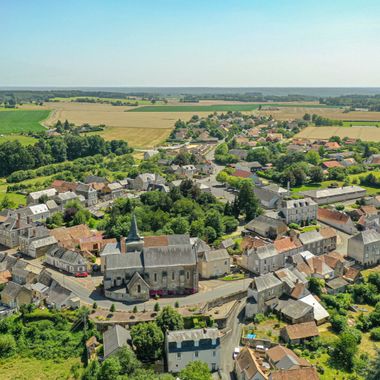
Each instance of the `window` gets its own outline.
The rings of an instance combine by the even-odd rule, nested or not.
[[[216,363],[212,363],[212,371],[216,371]]]
[[[154,282],[157,282],[157,273],[154,273]]]
[[[190,272],[188,271],[187,270],[186,275],[187,280],[191,279],[190,278]]]
[[[137,292],[140,293],[141,293],[141,285],[138,284],[137,287]]]
[[[177,359],[181,359],[181,353],[177,353]]]
[[[198,358],[199,352],[197,351],[195,351],[195,357]]]
[[[213,351],[213,357],[216,357],[216,351]]]
[[[172,275],[172,280],[175,280],[175,273],[173,270]]]

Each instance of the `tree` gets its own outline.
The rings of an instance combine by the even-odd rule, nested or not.
[[[322,168],[318,166],[315,166],[311,168],[309,172],[309,176],[312,183],[319,183],[323,181],[324,176]]]
[[[157,303],[155,303],[154,308],[155,313],[156,312],[160,311],[160,305],[157,301]]]
[[[309,280],[309,291],[314,294],[318,296],[320,296],[322,293],[322,289],[324,288],[325,284],[324,280],[314,277],[310,277]]]
[[[240,212],[244,212],[246,221],[250,221],[260,214],[260,209],[259,202],[253,191],[253,186],[251,182],[245,181],[242,186],[237,197],[237,205]]]
[[[181,372],[180,370],[179,378],[182,380],[211,380],[212,378],[210,371],[207,364],[201,361],[191,361]]]
[[[121,368],[121,373],[129,375],[133,373],[137,368],[141,367],[141,363],[138,360],[135,354],[130,348],[126,347],[122,347],[121,349],[117,351],[116,356],[119,361]]]
[[[136,352],[137,356],[140,360],[144,359],[145,360],[153,361],[161,358],[164,339],[164,336],[162,331],[155,322],[150,322],[148,323],[141,323],[136,325],[132,327],[131,332],[132,340],[133,344],[136,348]]]
[[[369,367],[368,374],[366,378],[368,380],[376,380],[380,379],[380,349],[377,349],[376,353],[376,357],[372,360]]]
[[[98,377],[103,380],[113,380],[117,378],[120,373],[122,369],[121,365],[119,361],[116,357],[111,356],[104,361],[100,369]]]
[[[112,312],[112,313],[116,311],[116,309],[115,304],[112,304],[110,308],[110,312]]]
[[[354,367],[354,362],[355,356],[358,350],[358,347],[356,337],[348,332],[343,332],[340,336],[338,340],[335,344],[335,346],[331,354],[331,358],[332,362],[336,367],[344,369],[351,372]]]
[[[348,326],[348,324],[347,317],[344,316],[339,314],[335,314],[330,318],[331,326],[334,332],[338,334],[345,330]]]
[[[320,157],[319,153],[314,150],[310,150],[306,153],[305,157],[306,161],[313,165],[318,165],[319,161],[320,161]]]
[[[9,334],[3,334],[5,335],[0,335],[0,356],[1,358],[5,358],[11,356],[16,350],[16,342],[13,336]]]
[[[99,362],[96,360],[94,360],[90,362],[90,363],[86,368],[83,374],[82,375],[81,380],[97,380],[99,375],[100,367]]]
[[[166,306],[157,317],[156,322],[163,332],[183,329],[184,328],[184,324],[183,317],[174,309],[170,306]]]
[[[221,214],[216,210],[212,209],[207,212],[205,219],[205,226],[208,227],[212,227],[215,231],[217,235],[217,236],[221,236],[224,230]]]

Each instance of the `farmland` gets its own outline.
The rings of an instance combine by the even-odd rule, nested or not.
[[[309,126],[304,129],[299,133],[295,136],[300,138],[321,139],[328,139],[332,136],[338,136],[342,138],[346,137],[360,139],[364,141],[373,141],[380,142],[380,129],[375,126],[366,126],[348,127],[348,128],[336,126],[328,127],[315,127]]]
[[[7,134],[29,132],[34,132],[43,131],[44,127],[40,123],[49,116],[50,111],[46,110],[10,110],[0,112],[0,134]]]

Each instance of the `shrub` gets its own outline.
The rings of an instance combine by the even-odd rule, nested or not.
[[[373,328],[370,332],[370,338],[375,341],[380,341],[380,327],[376,327],[378,328]]]

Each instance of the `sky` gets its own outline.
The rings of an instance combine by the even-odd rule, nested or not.
[[[380,86],[380,0],[142,0],[0,0],[0,86],[149,86],[266,87],[329,87]]]

